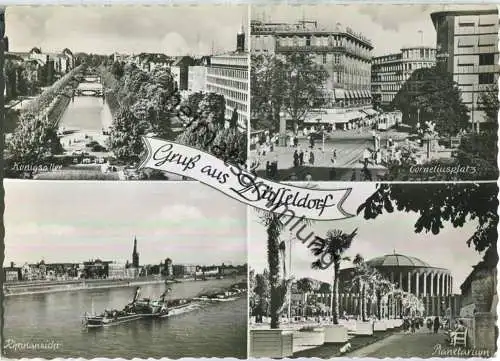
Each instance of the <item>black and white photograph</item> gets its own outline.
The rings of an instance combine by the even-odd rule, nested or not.
[[[247,216],[246,206],[198,182],[161,182],[162,186],[157,182],[87,182],[6,180],[5,245],[3,296],[3,356],[12,359],[36,358],[41,359],[68,358],[175,359],[187,357],[247,358]]]
[[[6,145],[4,153],[7,178],[57,180],[184,180],[182,176],[151,169],[137,169],[145,148],[142,136],[155,137],[200,149],[236,166],[246,164],[249,111],[249,56],[247,40],[248,5],[226,5],[168,6],[12,6],[5,9],[5,37],[3,51],[5,67],[5,119]]]
[[[411,5],[349,4],[343,5],[317,4],[313,5],[252,6],[250,31],[251,67],[251,121],[250,156],[259,176],[280,181],[371,181],[494,180],[498,178],[497,151],[498,75],[500,70],[498,44],[499,21],[497,8],[493,5],[453,5],[417,4]]]
[[[459,358],[494,357],[497,341],[497,266],[498,186],[493,183],[432,184],[362,183],[350,183],[352,192],[343,205],[347,212],[356,215],[342,220],[308,222],[285,211],[281,213],[252,212],[249,222],[249,357],[290,358],[316,358],[331,359],[335,357],[402,358]],[[317,183],[319,189],[331,189],[331,183]]]

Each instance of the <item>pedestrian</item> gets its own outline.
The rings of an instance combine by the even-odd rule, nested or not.
[[[278,157],[276,156],[274,161],[271,164],[271,177],[272,179],[276,179],[278,175]]]
[[[363,153],[363,158],[364,166],[367,167],[368,165],[369,159],[371,156],[370,151],[367,149],[365,149]]]
[[[416,320],[413,318],[411,321],[411,333],[415,333],[416,325]]]
[[[309,164],[312,166],[314,166],[315,156],[314,158],[314,153],[315,152],[311,151],[309,157]]]
[[[299,155],[297,149],[296,149],[293,154],[293,165],[294,167],[298,167],[299,165]]]
[[[440,327],[440,321],[438,316],[436,316],[434,320],[433,325],[434,333],[438,333],[438,331]]]
[[[307,173],[305,179],[307,181],[312,181],[312,175],[309,173]]]
[[[270,163],[268,160],[266,163],[266,177],[270,177],[271,171],[270,167]]]
[[[299,157],[299,162],[302,167],[304,164],[304,152],[301,148],[300,150]]]
[[[429,330],[429,334],[430,332],[431,334],[432,330],[433,323],[431,318],[428,318],[426,322],[428,330]]]
[[[294,147],[298,147],[298,138],[296,135],[294,138]]]

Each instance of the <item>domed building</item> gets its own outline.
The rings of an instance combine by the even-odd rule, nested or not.
[[[394,253],[371,259],[366,261],[367,265],[375,269],[396,287],[405,292],[411,293],[423,302],[426,315],[445,315],[446,310],[457,308],[450,303],[455,303],[452,293],[453,278],[449,270],[433,266],[415,257]],[[356,270],[353,266],[340,270],[339,281],[339,300],[341,313],[355,314],[359,303],[359,295],[352,282]],[[383,312],[392,316],[402,315],[401,302],[390,295],[382,300]],[[368,307],[370,310],[370,300]]]

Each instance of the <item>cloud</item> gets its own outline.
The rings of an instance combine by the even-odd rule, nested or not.
[[[185,223],[190,221],[203,219],[204,217],[203,213],[197,208],[193,206],[189,206],[184,204],[175,204],[164,206],[155,216],[155,218],[163,220],[167,220],[172,223],[180,222]]]
[[[43,235],[43,237],[60,236],[67,236],[74,235],[78,233],[76,228],[71,226],[55,224],[45,224],[29,223],[21,227],[18,227],[15,231],[15,236],[26,236]],[[7,228],[6,232],[6,236],[9,236],[9,231]]]
[[[371,19],[373,23],[380,25],[385,30],[398,31],[401,25],[406,23],[415,21],[428,13],[431,8],[429,5],[383,5],[378,4],[374,5],[359,6],[359,13],[366,15]]]
[[[193,50],[182,36],[176,32],[172,32],[165,35],[162,40],[161,45],[163,52],[170,55],[175,56],[186,54]]]

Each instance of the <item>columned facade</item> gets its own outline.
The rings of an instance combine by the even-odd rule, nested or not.
[[[418,259],[398,254],[388,255],[367,261],[368,265],[378,270],[386,279],[391,281],[397,289],[410,293],[418,297],[423,303],[425,309],[424,314],[428,316],[444,316],[444,314],[449,307],[450,300],[453,296],[453,290],[452,288],[453,280],[449,270],[441,268],[434,267]],[[396,294],[383,295],[380,307],[380,314],[393,317],[400,317],[405,311],[401,303],[401,297]],[[360,311],[360,304],[361,300],[359,295],[352,295],[357,298],[355,306],[350,299],[346,299],[341,305],[340,316],[345,312],[351,315],[358,315]],[[339,285],[348,285],[354,273],[354,269],[350,268],[341,270],[340,275]],[[376,302],[372,306],[368,301],[367,306],[367,311],[368,315],[377,315],[377,307]]]

